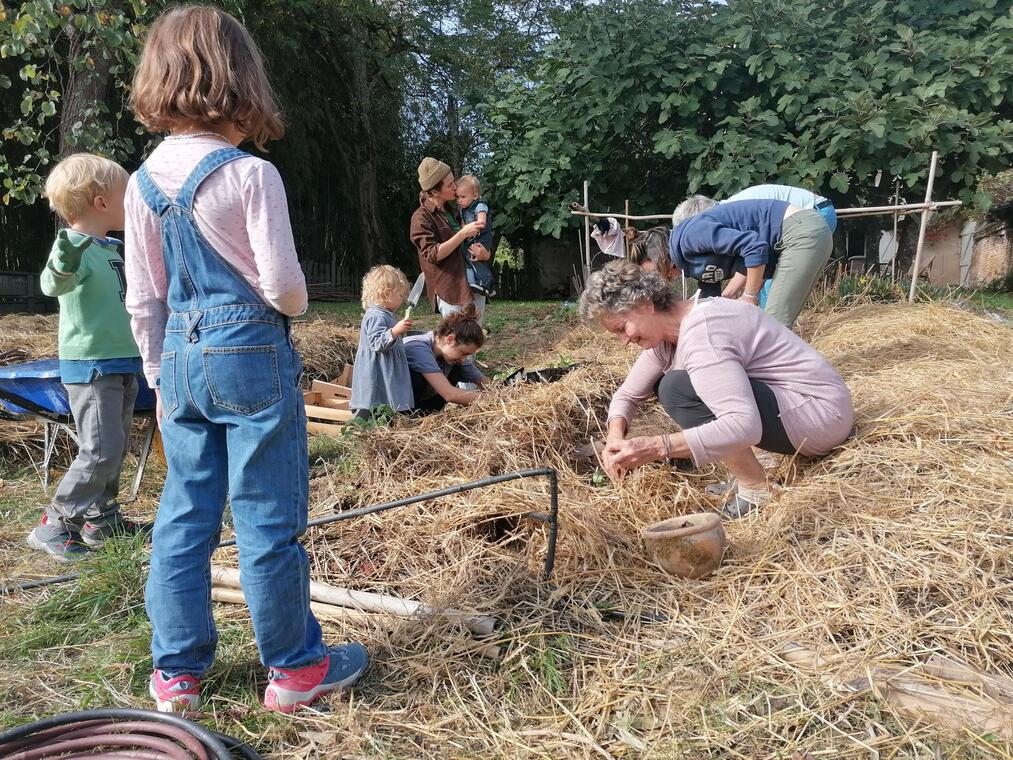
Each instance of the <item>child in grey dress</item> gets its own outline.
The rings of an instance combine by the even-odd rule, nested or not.
[[[409,291],[409,284],[404,274],[396,268],[388,265],[373,267],[364,277],[362,287],[362,305],[365,310],[360,329],[359,343],[355,357],[350,408],[359,418],[367,419],[377,407],[386,406],[400,412],[410,410],[414,404],[410,374],[402,338],[412,326],[410,319],[398,320],[394,313],[402,306]]]

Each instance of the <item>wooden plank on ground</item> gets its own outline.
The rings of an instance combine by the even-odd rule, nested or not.
[[[307,428],[308,432],[314,434],[321,434],[331,436],[336,436],[340,435],[343,428],[343,424],[333,423],[324,423],[307,420]]]
[[[318,380],[314,380],[311,386],[311,391],[320,394],[321,398],[350,398],[351,394],[351,388],[344,385],[326,382]]]
[[[315,406],[333,409],[339,409],[348,410],[350,407],[350,402],[348,399],[330,398],[325,398],[315,402],[313,405]]]
[[[307,417],[319,419],[339,421],[344,422],[352,419],[354,415],[349,410],[335,409],[331,409],[319,406],[311,405],[306,405],[306,411]]]

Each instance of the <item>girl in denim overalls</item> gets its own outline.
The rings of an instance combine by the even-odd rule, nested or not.
[[[165,12],[152,26],[135,78],[131,101],[138,119],[152,132],[170,132],[130,181],[126,202],[127,305],[150,385],[158,388],[159,418],[169,468],[155,523],[145,605],[153,627],[150,692],[160,710],[194,709],[200,698],[200,683],[213,661],[217,638],[211,610],[210,556],[219,539],[225,501],[230,503],[238,543],[241,579],[262,661],[270,670],[264,705],[288,713],[358,679],[368,664],[365,649],[359,644],[328,648],[309,606],[309,561],[298,540],[307,525],[308,465],[305,413],[299,383],[302,363],[291,342],[289,318],[306,310],[306,289],[294,249],[283,186],[274,167],[235,148],[248,137],[260,148],[283,132],[257,47],[239,21],[213,6],[190,6]]]

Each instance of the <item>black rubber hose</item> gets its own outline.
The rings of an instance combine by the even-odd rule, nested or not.
[[[208,729],[209,731],[231,751],[234,756],[238,756],[244,760],[262,760],[261,756],[252,749],[249,745],[242,741],[233,737]]]
[[[164,723],[183,730],[195,738],[214,756],[215,760],[235,760],[234,750],[245,760],[262,760],[259,755],[244,743],[203,727],[178,715],[134,708],[101,708],[51,716],[0,733],[0,752],[6,744],[29,738],[34,734],[56,728],[68,727],[81,722],[101,720],[138,721],[146,721]]]

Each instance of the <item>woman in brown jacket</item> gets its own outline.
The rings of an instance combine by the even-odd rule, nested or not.
[[[481,231],[482,227],[479,223],[462,224],[461,217],[454,204],[456,197],[455,178],[448,164],[427,156],[418,167],[419,183],[421,188],[419,208],[411,215],[410,238],[418,253],[421,270],[425,275],[427,294],[435,312],[445,317],[474,302],[480,321],[484,313],[485,297],[472,292],[468,283],[464,256],[469,255],[476,261],[488,261],[492,254],[481,244],[473,244],[465,254],[461,245]]]

